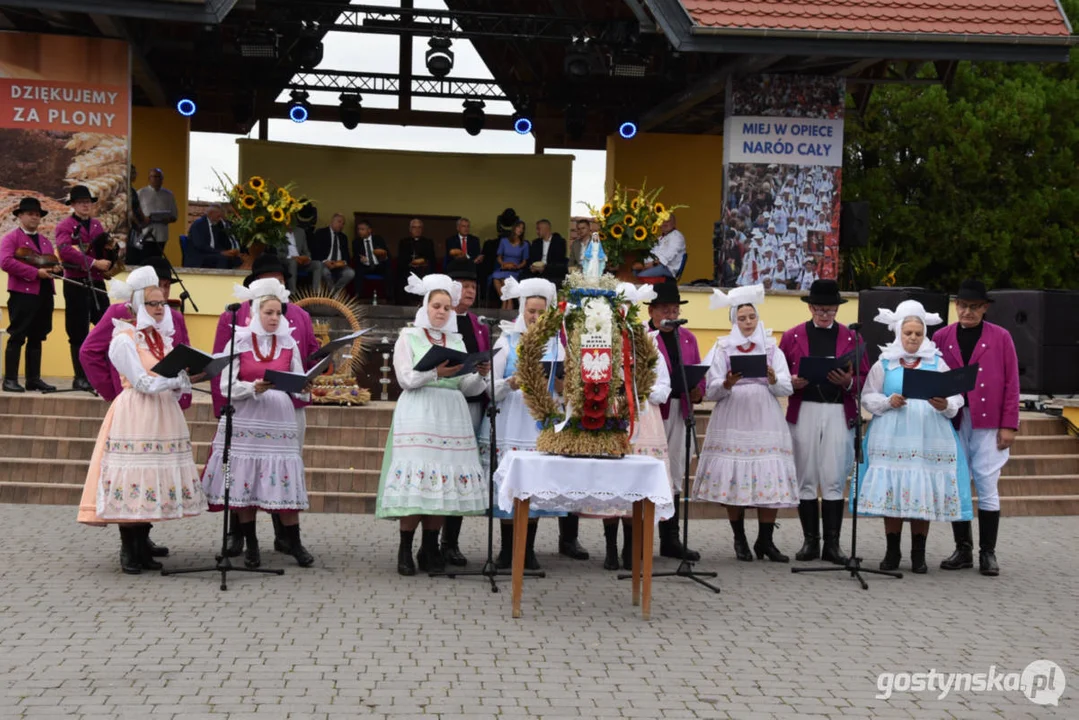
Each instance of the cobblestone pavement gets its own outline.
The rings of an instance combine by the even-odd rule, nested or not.
[[[700,521],[693,524],[694,544],[705,553],[700,569],[717,569],[723,594],[715,595],[680,578],[655,580],[652,621],[645,623],[629,604],[630,586],[602,569],[600,522],[582,520],[582,540],[594,558],[580,563],[555,555],[557,525],[543,520],[538,545],[548,578],[526,580],[523,620],[511,620],[508,579],[496,595],[479,579],[401,578],[395,573],[396,528],[369,516],[313,515],[303,518],[305,544],[319,559],[308,571],[274,552],[263,552],[269,565],[287,569],[283,577],[233,574],[228,592],[218,591],[218,575],[126,576],[119,572],[117,532],[77,526],[74,507],[0,505],[0,717],[157,718],[535,717],[539,718],[996,717],[1079,717],[1079,560],[1079,517],[1004,519],[998,579],[940,571],[935,564],[950,551],[951,533],[939,524],[930,532],[930,574],[896,580],[867,575],[870,591],[861,591],[845,572],[792,576],[787,565],[735,561],[725,521]],[[1038,659],[1053,660],[1069,683],[1057,707],[1035,705],[1021,692],[897,692],[878,700],[878,674],[912,672],[1011,673]],[[173,548],[167,567],[192,567],[212,560],[220,515],[158,525],[154,537]],[[873,568],[884,553],[881,523],[863,521],[863,555]],[[485,545],[484,521],[468,519],[461,542],[474,567]],[[786,521],[777,532],[777,545],[792,555],[801,536],[796,522]],[[269,520],[259,518],[264,548],[272,543]],[[848,549],[850,520],[843,527]]]

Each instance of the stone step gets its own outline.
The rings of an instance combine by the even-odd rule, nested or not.
[[[1002,476],[1013,476],[1020,475],[1043,476],[1070,475],[1079,474],[1079,455],[1019,455],[1010,458],[1002,471]]]

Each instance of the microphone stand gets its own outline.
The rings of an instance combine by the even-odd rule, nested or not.
[[[480,576],[488,579],[493,593],[500,592],[495,580],[499,576],[512,576],[512,568],[500,569],[496,566],[493,549],[494,521],[494,477],[497,466],[497,443],[496,416],[500,412],[495,401],[494,356],[494,343],[489,341],[488,359],[491,369],[488,378],[489,403],[485,412],[489,420],[488,494],[487,525],[487,555],[482,567],[477,570],[448,570],[428,573],[430,577],[440,576],[455,578],[459,576]],[[545,571],[536,571],[524,570],[524,576],[545,578]],[[492,327],[499,323],[496,318],[479,317],[481,322]]]
[[[860,573],[869,573],[897,578],[903,578],[902,572],[867,568],[861,566],[862,558],[856,556],[858,507],[860,465],[863,459],[862,436],[862,415],[860,366],[862,353],[862,338],[857,334],[860,329],[860,323],[852,323],[848,326],[855,334],[854,367],[854,382],[856,410],[854,441],[855,464],[853,478],[852,503],[852,534],[851,553],[845,565],[841,566],[813,567],[791,567],[791,573],[847,571],[851,577],[857,580],[863,590],[868,590],[868,585]]]
[[[222,414],[225,419],[224,438],[222,456],[222,471],[225,479],[224,490],[222,542],[220,554],[214,567],[208,567],[161,571],[162,576],[208,572],[221,572],[221,591],[227,591],[227,573],[232,572],[243,572],[264,574],[283,575],[284,569],[273,569],[238,567],[233,566],[227,552],[230,529],[230,492],[232,481],[232,476],[230,459],[234,409],[231,402],[234,377],[235,343],[238,304],[228,306],[231,313],[231,337],[229,347],[229,380],[226,401]]]
[[[679,327],[687,321],[678,321],[673,331],[676,337],[675,348],[675,356],[672,360],[672,364],[677,364],[683,388],[681,400],[688,413],[685,418],[685,437],[683,479],[682,543],[684,550],[688,550],[689,497],[690,493],[689,479],[692,449],[691,444],[696,431],[694,414],[682,357]],[[693,569],[694,563],[685,558],[685,553],[676,570],[652,573],[652,577],[682,577],[687,578],[717,593],[722,592],[718,586],[701,578],[707,577],[716,578],[718,573],[709,571],[701,572]],[[629,573],[620,573],[617,579],[627,579],[633,576]],[[644,532],[654,532],[654,528],[644,528]]]
[[[162,257],[168,265],[171,275],[181,287],[182,291],[179,297],[181,301],[181,314],[185,314],[185,303],[189,301],[197,314],[199,310],[197,305],[191,296],[179,275],[165,253],[162,253]]]

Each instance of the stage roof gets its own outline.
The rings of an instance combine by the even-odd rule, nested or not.
[[[340,0],[28,0],[0,2],[0,29],[113,37],[129,40],[133,50],[133,96],[137,105],[171,106],[184,90],[197,92],[200,112],[191,120],[194,131],[247,133],[260,118],[286,116],[278,97],[290,90],[349,92],[398,96],[397,109],[363,108],[363,123],[461,127],[461,113],[414,109],[413,98],[508,100],[532,116],[538,147],[602,148],[619,121],[632,118],[646,131],[716,135],[722,131],[726,80],[732,76],[764,72],[841,75],[860,104],[876,84],[947,82],[961,60],[1064,62],[1076,39],[1056,0],[831,0],[822,2],[686,0],[446,0],[447,10],[424,10],[362,5]],[[301,67],[309,48],[329,31],[400,35],[403,58],[410,58],[413,46],[425,48],[431,35],[472,42],[495,80],[413,74],[407,62],[399,73],[381,74]],[[313,107],[312,118],[339,121],[337,105]],[[487,129],[509,129],[510,117],[487,114]],[[567,114],[578,119],[579,127],[567,126]]]

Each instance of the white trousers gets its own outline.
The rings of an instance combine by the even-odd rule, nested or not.
[[[671,399],[668,417],[663,421],[668,447],[668,455],[669,473],[672,480],[674,494],[679,494],[683,492],[684,476],[686,426],[681,411],[681,399]],[[697,452],[695,425],[691,438],[691,452]]]
[[[997,429],[973,429],[968,408],[964,407],[961,411],[961,422],[959,432],[960,443],[966,455],[976,489],[979,510],[992,511],[1000,511],[1000,502],[998,492],[998,483],[1001,471],[1010,457],[1009,449],[1001,450],[997,449]]]
[[[298,433],[298,441],[301,452],[301,456],[304,445],[306,426],[306,419],[305,408],[295,408],[295,417]]]
[[[854,466],[854,432],[852,428],[848,428],[843,404],[837,403],[802,402],[797,423],[789,424],[792,438],[795,463],[799,484],[799,500],[815,500],[818,496],[818,487],[823,500],[842,500],[845,486]]]

